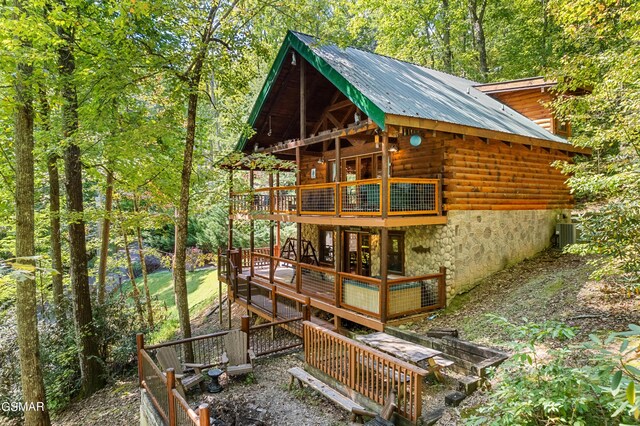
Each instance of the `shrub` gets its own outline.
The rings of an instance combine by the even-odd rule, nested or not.
[[[565,344],[575,336],[574,330],[561,323],[548,321],[542,324],[536,324],[525,321],[523,325],[515,325],[503,318],[494,316],[494,320],[508,329],[513,337],[519,340],[513,345],[515,353],[510,360],[506,361],[494,375],[497,386],[490,392],[488,403],[477,409],[477,414],[468,419],[467,423],[473,425],[567,425],[579,426],[617,424],[624,419],[616,409],[616,402],[613,394],[602,390],[609,382],[610,374],[615,364],[615,359],[602,357],[589,361],[584,360],[577,366],[571,366],[571,350]],[[544,341],[559,347],[547,350],[548,357],[543,360],[539,359],[540,345]]]

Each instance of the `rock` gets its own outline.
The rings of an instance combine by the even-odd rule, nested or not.
[[[462,401],[467,397],[464,393],[457,391],[455,391],[450,393],[445,396],[445,404],[448,406],[455,407],[459,406]]]

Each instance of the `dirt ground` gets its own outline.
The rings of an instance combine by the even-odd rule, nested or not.
[[[585,339],[588,334],[625,330],[629,323],[640,323],[640,297],[627,298],[623,290],[613,285],[602,284],[589,279],[591,268],[584,258],[560,253],[555,250],[547,250],[541,254],[488,277],[472,290],[455,298],[447,309],[420,320],[404,324],[400,327],[419,333],[435,327],[451,327],[460,330],[460,338],[498,347],[505,347],[509,337],[486,316],[490,313],[503,316],[514,323],[526,318],[534,321],[555,320],[563,321],[578,328],[578,338]],[[326,426],[349,424],[346,414],[327,400],[311,391],[288,390],[289,377],[285,370],[293,366],[302,366],[303,362],[295,354],[260,361],[257,365],[253,380],[237,380],[229,384],[221,394],[205,394],[191,401],[193,406],[204,399],[214,406],[218,415],[231,425],[276,425]],[[72,406],[65,412],[55,418],[54,425],[69,426],[79,424],[130,425],[139,424],[139,395],[136,379],[119,381],[90,398]],[[430,407],[441,406],[444,396],[452,387],[445,384],[426,386],[424,407],[427,412]],[[195,320],[194,335],[218,329],[217,312],[203,315]],[[437,425],[460,425],[458,409],[447,409]],[[484,394],[476,393],[462,403],[461,409],[482,403]],[[235,308],[234,315],[238,317],[244,312]]]

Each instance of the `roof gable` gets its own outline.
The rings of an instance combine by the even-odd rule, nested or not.
[[[349,47],[343,49],[333,45],[320,45],[317,39],[308,35],[289,31],[282,45],[249,117],[249,124],[253,126],[285,59],[287,53],[291,47],[316,69],[381,128],[385,128],[385,116],[389,114],[426,119],[512,134],[550,141],[566,143],[566,140],[547,131],[519,113],[475,88],[478,83],[472,81],[392,58]],[[241,150],[246,142],[244,137],[236,147]]]

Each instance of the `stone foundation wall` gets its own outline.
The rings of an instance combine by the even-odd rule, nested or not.
[[[453,231],[455,252],[453,289],[452,294],[458,294],[472,288],[475,282],[510,265],[532,256],[550,246],[556,223],[563,221],[562,217],[570,218],[570,210],[515,210],[513,211],[452,211],[448,213],[448,228]]]

